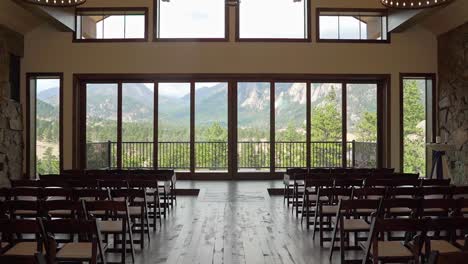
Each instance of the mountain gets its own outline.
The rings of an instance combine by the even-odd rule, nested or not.
[[[57,87],[53,87],[42,91],[37,94],[37,99],[42,101],[53,106],[58,106],[59,104],[59,88]]]
[[[269,83],[260,83],[246,82],[240,83],[237,91],[238,99],[238,121],[240,127],[269,127],[270,93]],[[305,111],[307,102],[305,84],[299,83],[276,83],[275,88],[275,98],[276,124],[286,126],[291,122],[297,126],[303,126],[305,119]],[[195,121],[197,126],[208,125],[216,120],[227,126],[227,88],[225,83],[221,83],[214,86],[197,88],[195,96]],[[153,101],[154,95],[153,90],[142,84],[129,84],[123,86],[123,104],[122,109],[124,122],[153,122]],[[87,91],[87,118],[117,120],[117,84],[89,84]],[[159,119],[161,123],[172,124],[188,124],[190,119],[190,94],[180,97],[159,94]],[[347,92],[349,125],[352,126],[363,111],[376,111],[376,92],[375,85],[349,85]],[[341,103],[341,84],[313,84],[311,92],[312,118],[314,107],[319,106],[330,92],[334,90],[338,103]],[[46,94],[54,94],[50,91],[46,90],[41,98],[51,100]]]

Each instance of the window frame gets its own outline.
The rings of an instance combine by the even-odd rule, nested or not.
[[[312,34],[311,27],[312,29],[311,2],[313,0],[303,0],[307,1],[306,6],[306,12],[307,10],[305,21],[307,28],[306,32],[308,37],[302,39],[290,38],[240,38],[240,8],[239,4],[236,4],[235,9],[236,18],[235,25],[236,32],[235,37],[235,42],[289,42],[308,43],[312,43]]]
[[[427,106],[428,100],[431,99],[432,109],[426,109],[426,116],[431,115],[432,120],[432,124],[428,124],[426,123],[426,143],[431,142],[435,142],[435,139],[438,134],[439,120],[437,114],[439,112],[438,99],[438,94],[437,73],[401,73],[400,71],[399,76],[399,118],[400,116],[399,129],[400,129],[399,134],[400,138],[399,143],[400,150],[399,157],[400,164],[399,168],[402,173],[404,170],[404,122],[403,124],[404,116],[404,111],[403,107],[404,99],[403,97],[404,93],[404,79],[424,79],[432,82],[431,92],[432,94],[432,98],[428,98],[426,94],[425,102]],[[427,138],[428,129],[429,125],[431,126],[430,128],[431,138]],[[426,160],[426,169],[430,169],[431,164],[428,164],[429,160]],[[425,174],[429,174],[432,172],[427,170]],[[426,84],[426,93],[428,88]],[[426,157],[428,154],[426,151]],[[431,175],[425,175],[426,177]]]
[[[391,43],[391,32],[388,32],[388,9],[378,8],[335,8],[318,7],[316,10],[316,30],[315,34],[317,43],[365,43],[386,44]],[[386,39],[382,40],[370,39],[322,39],[320,36],[320,18],[321,12],[345,12],[380,13],[382,17],[385,17],[387,26],[387,35]]]
[[[51,77],[59,79],[59,85],[60,83],[59,92],[59,169],[62,174],[64,165],[63,159],[64,151],[63,137],[64,109],[63,103],[64,103],[64,72],[26,72],[26,118],[25,116],[26,123],[25,127],[26,129],[26,146],[25,148],[26,156],[25,160],[26,164],[26,173],[27,177],[37,176],[36,164],[35,167],[34,175],[31,175],[31,162],[33,162],[31,159],[31,144],[33,143],[31,140],[32,133],[31,132],[31,97],[32,93],[31,88],[31,80],[36,79]],[[37,125],[34,129],[35,138],[34,142],[36,145],[37,139],[36,130]],[[37,163],[36,157],[35,159],[35,163]],[[36,86],[34,92],[36,92]],[[36,109],[34,112],[36,113]]]
[[[82,42],[85,43],[97,43],[102,42],[100,43],[121,42],[148,42],[149,26],[148,28],[149,23],[149,19],[148,17],[149,11],[148,7],[88,7],[86,8],[75,8],[75,30],[72,37],[73,38],[73,42],[78,43]],[[79,38],[77,33],[78,29],[78,16],[80,12],[90,12],[88,11],[97,12],[95,11],[110,12],[117,12],[138,11],[142,11],[145,17],[144,22],[145,23],[144,28],[144,38],[128,38],[98,39],[83,39]]]
[[[229,13],[229,5],[226,4],[224,10],[224,37],[220,38],[207,37],[205,38],[180,38],[182,37],[174,38],[162,38],[158,37],[158,30],[161,23],[160,22],[158,14],[159,14],[159,6],[158,2],[161,0],[153,0],[153,42],[229,42],[230,30],[229,32],[230,27],[229,24],[230,18]]]

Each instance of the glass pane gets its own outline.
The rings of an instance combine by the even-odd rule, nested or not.
[[[342,167],[342,85],[339,83],[312,83],[311,88],[311,167]]]
[[[87,158],[86,169],[98,169],[113,168],[117,167],[117,116],[118,84],[86,84],[86,124]]]
[[[123,15],[112,15],[107,17],[103,20],[104,24],[104,31],[103,38],[106,39],[121,39],[125,38],[125,16]]]
[[[361,39],[374,40],[378,40],[382,39],[382,17],[378,16],[362,16],[360,17],[361,23],[360,22],[361,28]]]
[[[306,119],[307,103],[306,99],[307,83],[275,83],[275,167],[279,170],[294,167],[306,167]]]
[[[36,139],[35,143],[36,167],[36,173],[41,174],[56,174],[60,173],[60,90],[60,79],[36,79],[36,85],[35,104],[36,110],[35,119]]]
[[[270,83],[266,82],[239,82],[237,86],[238,106],[237,104],[238,117],[238,169],[244,171],[248,171],[269,170],[270,164]]]
[[[228,147],[227,141],[228,131],[227,109],[228,83],[195,83],[195,150],[196,170],[200,171],[207,170],[213,171],[216,170],[227,171],[228,165],[227,155]]]
[[[172,168],[178,170],[189,170],[190,166],[190,83],[159,83],[158,88],[158,168]]]
[[[403,79],[403,151],[404,149],[403,158],[404,163],[403,168],[405,173],[418,173],[421,175],[426,175],[426,148],[425,143],[427,142],[426,135],[426,109],[425,105],[426,99],[426,81],[423,77],[419,79]]]
[[[199,0],[195,1],[191,0],[181,0],[161,1],[158,1],[158,19],[157,23],[158,29],[158,38],[225,38],[225,1],[215,0]]]
[[[140,168],[153,167],[154,111],[154,83],[123,83],[122,86],[122,167],[127,168]]]
[[[339,19],[339,39],[360,39],[360,23],[361,23],[357,17],[351,16],[340,16]]]
[[[86,15],[84,14],[80,16],[77,16],[77,35],[79,39],[102,39],[103,35],[102,36],[103,24],[103,19],[104,19],[102,15]]]
[[[281,38],[302,39],[307,38],[307,0],[298,1],[286,0],[242,0],[239,6],[239,22],[240,30],[239,34],[240,38]]]
[[[347,87],[347,148],[347,165],[349,166],[361,168],[375,168],[377,165],[377,84],[348,84]]]
[[[338,31],[339,29],[338,20],[338,16],[320,16],[320,22],[319,20],[320,30],[320,38],[323,39],[338,39],[339,37]]]
[[[143,15],[127,15],[125,18],[125,38],[145,38],[145,16]]]

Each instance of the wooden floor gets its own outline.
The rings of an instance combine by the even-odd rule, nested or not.
[[[282,196],[269,196],[266,188],[281,187],[281,181],[223,181],[221,182],[181,182],[177,184],[182,188],[200,188],[200,193],[198,197],[178,197],[177,206],[163,222],[162,228],[153,233],[151,239],[151,244],[142,251],[137,250],[136,263],[152,264],[157,263],[204,263],[253,263],[328,263],[328,248],[321,250],[317,242],[312,241],[312,232],[302,228],[300,222],[283,203]],[[337,258],[331,263],[340,263]],[[128,263],[132,263],[128,257]]]

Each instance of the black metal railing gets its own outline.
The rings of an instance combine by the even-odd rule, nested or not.
[[[345,160],[342,153],[343,143],[338,141],[312,141],[310,147],[310,158],[312,167],[342,167],[344,159],[346,167],[376,167],[376,150],[377,144],[373,142],[360,142],[354,141],[346,142],[346,149]],[[228,142],[195,142],[195,168],[203,170],[228,170]],[[270,168],[271,146],[270,142],[263,141],[255,142],[238,142],[237,146],[238,150],[238,169],[250,169],[261,170]],[[170,168],[186,170],[190,170],[190,142],[158,142],[158,148],[157,163],[159,168]],[[154,167],[154,142],[122,142],[122,168],[141,168]],[[307,142],[289,142],[277,141],[275,145],[275,168],[307,167]],[[87,143],[87,168],[97,169],[102,168],[117,168],[117,142],[107,142],[99,142]]]

